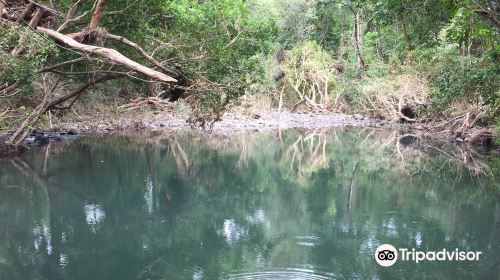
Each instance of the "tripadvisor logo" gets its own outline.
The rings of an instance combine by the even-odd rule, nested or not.
[[[414,249],[399,248],[399,251],[393,246],[389,244],[383,244],[378,247],[375,253],[375,259],[380,266],[389,267],[395,264],[398,259],[402,261],[411,261],[418,263],[421,261],[478,261],[482,252],[478,251],[460,251],[457,249],[450,251],[443,249],[439,251],[429,251],[425,252],[421,251],[417,251]]]
[[[375,253],[375,258],[378,264],[382,266],[387,267],[391,266],[395,264],[398,258],[398,253],[395,247],[389,244],[383,244],[378,247]]]

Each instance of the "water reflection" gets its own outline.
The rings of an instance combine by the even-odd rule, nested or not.
[[[480,152],[415,136],[375,130],[344,130],[322,131],[289,130],[277,133],[259,133],[230,137],[194,135],[187,133],[172,135],[133,135],[83,139],[32,151],[23,157],[0,164],[0,279],[320,279],[343,278],[365,279],[478,278],[493,279],[499,275],[500,244],[498,230],[500,215],[498,172],[500,165],[498,156],[486,157]],[[389,270],[377,266],[371,255],[382,242],[408,248],[482,250],[484,259],[477,263],[450,262],[443,264],[424,263],[418,264],[398,263]]]
[[[217,231],[218,234],[223,236],[228,244],[230,245],[235,243],[246,236],[247,234],[247,230],[246,230],[240,225],[236,224],[234,220],[230,219],[231,220],[225,220],[223,224],[223,226],[221,230]]]
[[[96,233],[98,224],[105,218],[105,213],[101,206],[93,204],[89,204],[84,206],[84,212],[86,217],[86,221],[87,225],[89,225],[93,233]]]

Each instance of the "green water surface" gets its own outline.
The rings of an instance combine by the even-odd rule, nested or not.
[[[0,279],[12,280],[41,279],[370,279],[500,279],[500,233],[499,156],[487,156],[452,144],[431,142],[389,131],[342,129],[326,131],[293,130],[279,132],[253,133],[226,137],[185,132],[168,135],[138,135],[90,137],[34,149],[19,158],[4,160],[0,163]],[[374,260],[375,249],[385,242],[399,248],[414,248],[421,251],[447,250],[482,251],[480,261],[400,262],[389,268],[380,267]]]

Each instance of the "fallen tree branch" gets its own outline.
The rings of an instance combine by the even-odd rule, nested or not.
[[[178,75],[177,73],[167,68],[160,63],[147,53],[146,53],[142,47],[126,38],[121,36],[108,33],[106,35],[107,38],[120,42],[129,46],[133,48],[139,52],[145,59],[164,71],[174,76]]]
[[[70,37],[53,30],[41,27],[37,27],[36,30],[41,33],[45,34],[59,42],[61,42],[75,49],[98,55],[133,70],[137,72],[145,75],[154,80],[167,83],[173,83],[177,82],[177,80],[167,75],[140,64],[130,59],[123,55],[119,52],[113,49],[83,44],[78,42]]]

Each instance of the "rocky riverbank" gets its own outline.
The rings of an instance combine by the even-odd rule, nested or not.
[[[51,142],[56,142],[73,139],[89,134],[97,134],[110,133],[116,131],[139,131],[144,130],[166,132],[186,130],[194,130],[219,135],[230,135],[236,133],[241,133],[259,131],[270,131],[282,129],[297,128],[314,129],[321,128],[355,126],[372,127],[388,127],[401,130],[411,131],[415,134],[423,134],[445,139],[449,137],[434,131],[430,131],[421,125],[407,125],[356,115],[351,115],[326,111],[320,112],[296,112],[272,110],[257,113],[245,114],[238,112],[228,112],[224,114],[222,121],[216,123],[211,127],[202,128],[198,127],[192,127],[187,121],[189,114],[167,111],[150,111],[141,113],[127,114],[112,118],[104,117],[98,120],[90,119],[86,121],[68,122],[58,122],[51,129],[41,130],[35,130],[24,140],[24,147],[41,146]],[[4,141],[8,138],[9,132],[0,136]],[[464,139],[446,139],[464,143]],[[9,148],[10,153],[18,151]]]
[[[357,115],[351,115],[329,112],[295,112],[271,110],[257,114],[244,114],[233,112],[228,112],[223,116],[223,120],[215,123],[212,127],[192,127],[187,120],[189,115],[185,113],[163,112],[147,112],[130,115],[124,115],[118,118],[103,118],[99,120],[72,122],[58,122],[50,129],[40,129],[32,131],[24,141],[24,146],[28,147],[45,145],[50,142],[57,142],[77,138],[83,135],[109,133],[115,131],[139,130],[162,131],[196,130],[214,134],[229,135],[242,132],[261,131],[268,131],[298,127],[312,129],[345,126],[373,126],[377,127],[390,126],[390,122],[373,119]],[[6,132],[0,137],[5,142],[11,133]]]

